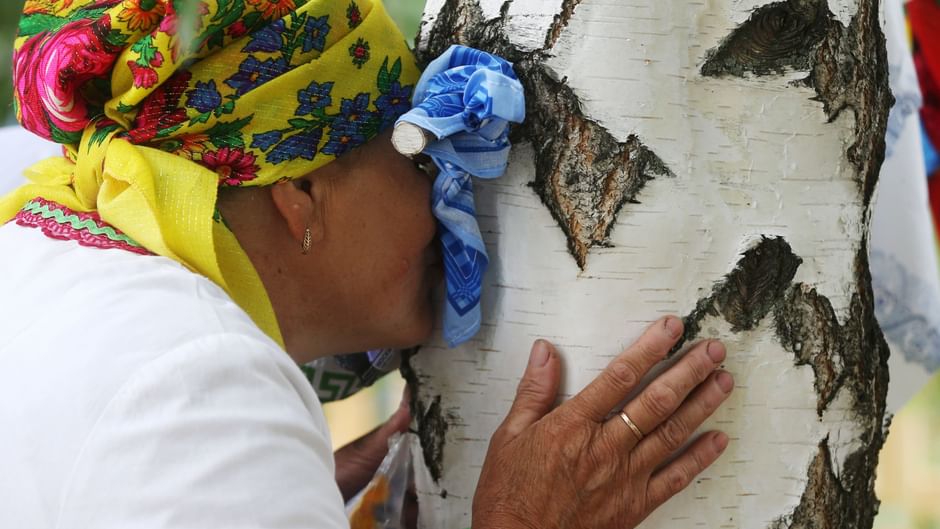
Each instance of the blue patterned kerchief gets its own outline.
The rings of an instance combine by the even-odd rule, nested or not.
[[[445,338],[452,347],[467,341],[477,333],[481,322],[480,303],[482,282],[488,259],[475,216],[471,175],[489,179],[501,176],[506,168],[510,146],[508,139],[509,122],[521,123],[525,115],[524,93],[510,63],[501,58],[475,49],[455,45],[429,64],[418,82],[413,99],[414,108],[397,120],[411,122],[438,137],[422,150],[441,170],[433,186],[432,209],[438,221],[443,253],[447,297],[443,319]]]

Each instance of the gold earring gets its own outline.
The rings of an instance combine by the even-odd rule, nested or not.
[[[306,255],[309,251],[311,246],[312,240],[312,234],[310,228],[306,228],[304,234],[302,246],[302,254]]]

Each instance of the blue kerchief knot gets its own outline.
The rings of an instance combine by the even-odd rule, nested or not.
[[[398,119],[418,126],[437,137],[423,149],[440,170],[432,190],[432,210],[439,223],[439,231],[443,255],[446,289],[446,297],[443,317],[444,337],[452,347],[467,341],[478,332],[481,321],[480,303],[483,277],[488,263],[488,257],[476,219],[471,176],[490,179],[501,176],[506,170],[510,148],[508,136],[510,122],[521,123],[526,115],[523,89],[509,62],[499,57],[471,48],[454,45],[427,67],[414,90],[413,108]]]

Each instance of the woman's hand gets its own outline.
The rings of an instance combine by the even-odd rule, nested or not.
[[[675,455],[699,425],[727,398],[734,384],[731,375],[717,368],[725,357],[725,347],[714,339],[695,345],[680,361],[657,377],[622,410],[613,409],[634,389],[651,368],[663,359],[682,334],[682,323],[677,317],[666,317],[653,324],[634,344],[612,361],[605,370],[579,394],[553,410],[561,374],[560,360],[550,344],[540,340],[535,343],[512,408],[491,441],[473,503],[473,527],[477,529],[608,529],[633,528],[661,504],[687,486],[693,478],[716,460],[728,444],[728,436],[717,431],[704,434],[682,452]],[[638,430],[634,430],[618,411],[622,411]]]
[[[407,431],[411,420],[409,409],[410,399],[410,389],[406,387],[399,409],[380,427],[336,451],[334,455],[336,466],[336,480],[346,503],[369,484],[388,452],[388,441],[396,433],[403,433]],[[405,529],[413,529],[417,527],[418,504],[413,482],[405,493],[402,511],[401,527]]]
[[[409,409],[409,400],[406,392],[399,408],[384,424],[367,434],[337,450],[334,454],[336,469],[336,480],[345,502],[347,502],[366,486],[373,477],[378,468],[388,451],[388,440],[393,434],[406,432],[411,420]]]

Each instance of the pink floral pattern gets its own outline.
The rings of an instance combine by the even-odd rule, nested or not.
[[[122,49],[111,45],[101,37],[111,31],[110,17],[105,16],[97,20],[81,19],[68,23],[56,32],[38,34],[28,39],[14,54],[13,72],[21,122],[28,129],[44,138],[63,143],[76,142],[94,114],[100,113],[100,108],[92,102],[79,95],[79,88],[92,79],[106,79]]]
[[[256,159],[255,155],[246,152],[242,149],[238,148],[223,147],[219,150],[203,153],[201,162],[204,166],[216,172],[220,179],[220,184],[228,186],[238,186],[247,181],[254,179],[259,168],[255,163]]]

